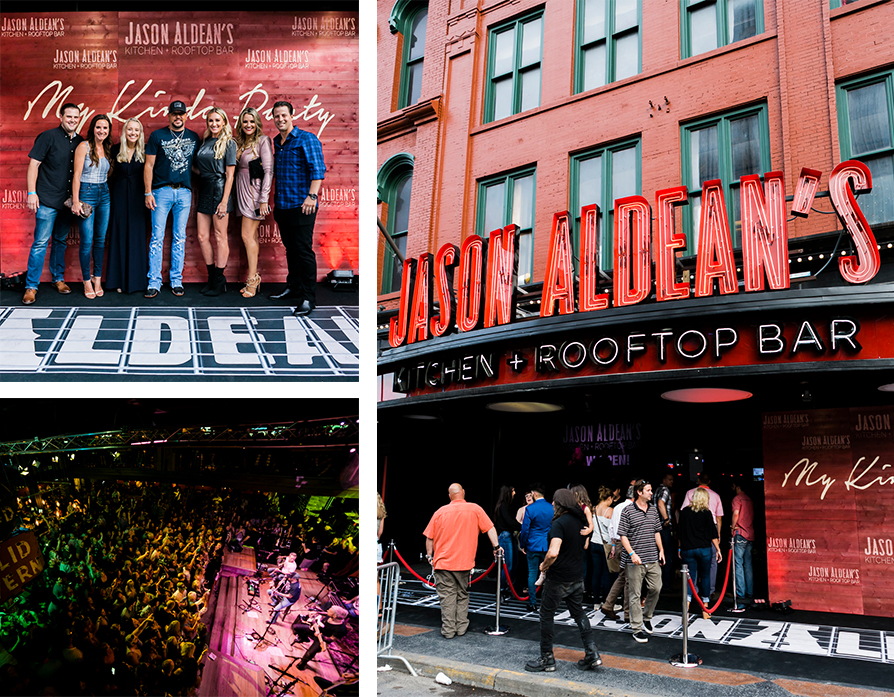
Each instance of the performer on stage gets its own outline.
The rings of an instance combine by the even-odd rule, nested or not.
[[[319,651],[327,648],[327,640],[340,639],[347,635],[348,629],[346,622],[349,614],[346,609],[336,606],[331,606],[327,611],[327,617],[322,626],[318,623],[309,624],[298,622],[293,624],[292,629],[299,641],[304,642],[313,638],[313,642],[296,666],[297,670],[303,670]]]
[[[279,602],[274,608],[273,614],[267,623],[272,624],[277,623],[280,611],[287,609],[297,602],[301,594],[301,588],[297,572],[293,571],[286,575],[289,581],[289,585],[286,591],[279,591],[271,589],[271,597],[274,594],[280,598]]]
[[[267,590],[267,594],[271,597],[271,601],[274,601],[274,594],[278,591],[284,592],[286,589],[279,586],[287,586],[286,582],[289,576],[297,570],[297,554],[294,552],[283,558],[280,564],[275,568],[271,570],[271,575],[274,580],[274,587]],[[275,605],[275,601],[270,604]]]

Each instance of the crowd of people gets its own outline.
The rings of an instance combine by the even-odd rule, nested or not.
[[[318,137],[293,125],[294,105],[278,100],[271,111],[277,133],[273,138],[263,133],[263,120],[256,108],[244,108],[232,127],[226,111],[216,106],[207,110],[203,135],[186,128],[187,106],[177,99],[166,109],[169,125],[146,136],[140,119],[132,118],[123,123],[120,142],[112,146],[113,118],[105,114],[95,114],[84,138],[77,133],[82,113],[78,106],[68,102],[59,109],[61,125],[36,136],[27,171],[27,207],[36,217],[35,233],[28,260],[24,304],[34,304],[48,246],[53,287],[62,295],[72,292],[65,280],[65,247],[70,228],[76,220],[80,231],[79,261],[84,294],[89,300],[104,296],[105,286],[127,294],[143,290],[146,298],[155,298],[161,290],[166,224],[173,215],[169,278],[172,295],[183,296],[186,229],[195,194],[197,236],[209,280],[200,292],[214,298],[227,290],[225,273],[229,257],[228,228],[231,213],[241,216],[241,236],[246,249],[247,277],[240,294],[252,299],[260,288],[258,228],[272,210],[286,253],[288,272],[286,288],[269,296],[274,299],[291,298],[296,305],[295,315],[308,315],[315,305],[316,259],[313,250],[313,229],[326,168]],[[269,201],[271,189],[275,190],[272,208]]]
[[[680,501],[672,472],[666,472],[658,486],[638,477],[625,486],[600,486],[593,501],[584,486],[576,483],[555,491],[550,502],[542,485],[532,484],[524,491],[525,503],[515,511],[516,489],[507,485],[500,489],[492,520],[478,504],[466,501],[464,488],[456,482],[448,490],[449,503],[436,511],[424,532],[427,559],[432,566],[441,607],[442,635],[449,639],[465,634],[468,628],[469,579],[481,533],[489,537],[495,557],[502,553],[509,579],[527,577],[527,588],[518,587],[530,610],[539,612],[541,630],[540,655],[526,664],[526,671],[556,671],[553,649],[553,621],[562,601],[579,629],[586,656],[578,664],[582,670],[594,669],[602,664],[584,605],[589,601],[611,620],[622,619],[615,606],[620,601],[635,642],[646,643],[653,630],[651,622],[660,594],[678,563],[686,563],[702,602],[707,606],[715,589],[718,562],[722,560],[720,541],[724,511],[719,494],[710,488],[710,476],[700,472],[698,483]],[[736,605],[747,603],[753,595],[751,551],[754,540],[754,507],[740,483],[733,487],[731,536],[734,542],[736,565]]]
[[[201,679],[201,666],[210,630],[204,623],[210,592],[226,546],[256,531],[326,536],[326,526],[296,515],[293,526],[275,512],[265,495],[244,496],[236,493],[167,485],[108,482],[78,491],[68,487],[33,497],[21,516],[39,537],[46,568],[25,590],[6,604],[0,618],[0,677],[5,693],[35,695],[193,695]],[[350,529],[341,537],[327,537],[315,562],[344,570],[357,562]]]

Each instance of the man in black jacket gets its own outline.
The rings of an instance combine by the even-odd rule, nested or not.
[[[554,515],[548,536],[549,547],[540,568],[541,572],[545,572],[540,610],[541,644],[539,657],[526,663],[525,669],[534,672],[554,672],[556,668],[553,650],[554,618],[560,602],[564,600],[569,613],[578,625],[586,656],[577,663],[582,670],[594,669],[603,664],[593,638],[589,619],[582,606],[584,591],[584,553],[587,536],[581,535],[581,530],[588,527],[586,516],[572,493],[565,489],[559,489],[553,497]]]

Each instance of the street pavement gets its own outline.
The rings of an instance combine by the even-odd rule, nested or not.
[[[392,693],[407,696],[442,694],[431,690],[439,687],[432,678],[441,671],[457,683],[524,697],[587,695],[605,697],[719,697],[890,697],[894,692],[880,686],[894,688],[894,677],[889,666],[877,666],[853,660],[848,681],[828,680],[823,666],[833,659],[837,668],[834,678],[840,676],[840,660],[814,656],[780,655],[752,649],[690,644],[690,651],[697,651],[705,663],[695,668],[676,668],[666,660],[683,649],[678,639],[654,636],[647,645],[635,644],[629,634],[595,629],[595,637],[603,658],[603,667],[595,671],[580,671],[575,662],[584,656],[576,628],[557,626],[555,654],[559,668],[553,673],[526,673],[524,663],[539,653],[536,624],[515,622],[506,636],[490,636],[484,633],[488,618],[471,616],[472,624],[467,634],[447,641],[440,634],[437,610],[398,612],[411,615],[412,622],[396,626],[393,654],[404,657],[427,682],[410,684]],[[379,666],[390,665],[394,674],[407,674],[401,661],[380,657]],[[380,672],[380,688],[397,678]],[[860,684],[861,668],[869,683]]]

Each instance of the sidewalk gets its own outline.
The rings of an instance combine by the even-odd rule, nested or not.
[[[531,697],[563,695],[627,696],[748,697],[880,697],[894,694],[891,665],[813,655],[771,652],[747,647],[690,642],[689,651],[702,657],[703,665],[695,668],[674,668],[667,659],[682,652],[682,640],[653,634],[648,644],[636,644],[628,632],[594,628],[594,636],[603,658],[603,667],[596,671],[580,671],[575,662],[584,656],[576,627],[556,624],[556,673],[527,673],[523,664],[539,654],[539,625],[534,621],[515,618],[500,621],[510,632],[500,637],[484,635],[484,629],[493,623],[493,617],[470,613],[471,627],[465,636],[447,640],[441,636],[438,608],[399,606],[393,654],[405,657],[419,674],[433,677],[442,671],[456,682]],[[400,661],[379,658],[379,667],[388,664],[395,670],[406,671]]]

